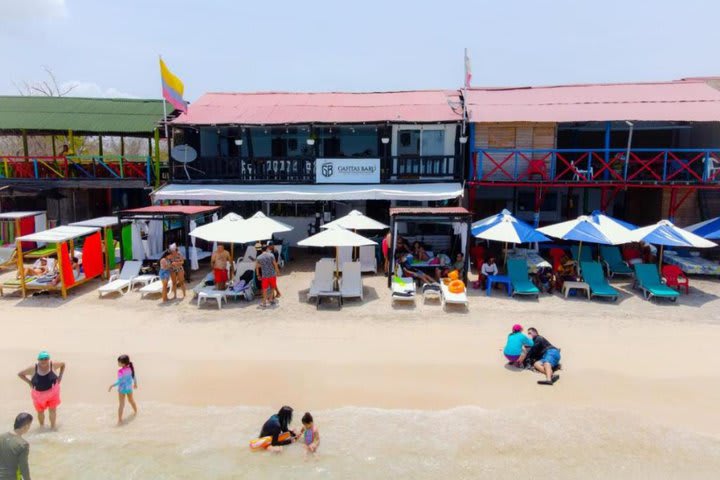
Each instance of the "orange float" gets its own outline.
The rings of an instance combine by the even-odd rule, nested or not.
[[[458,280],[459,278],[459,273],[457,270],[453,270],[448,273],[448,278],[452,281]]]
[[[463,293],[465,290],[465,286],[464,282],[461,281],[456,279],[449,283],[448,288],[449,292],[454,293]]]

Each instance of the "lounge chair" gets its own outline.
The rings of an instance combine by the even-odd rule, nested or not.
[[[315,274],[310,287],[308,295],[308,298],[318,298],[318,294],[335,291],[334,284],[334,268],[335,270],[334,262],[321,260],[316,263]]]
[[[679,292],[669,287],[663,283],[660,277],[657,266],[653,264],[638,263],[634,265],[635,271],[635,287],[642,290],[646,300],[650,300],[652,297],[667,298],[675,302],[679,296]]]
[[[141,295],[141,299],[145,297],[145,295],[158,294],[162,294],[162,281],[158,279],[158,280],[152,282],[142,287],[138,291]],[[168,292],[170,292],[172,287],[172,280],[170,279],[167,284]]]
[[[342,267],[342,277],[339,283],[339,288],[342,299],[359,297],[363,301],[363,286],[361,272],[361,266],[360,262],[345,262]]]
[[[253,300],[255,293],[254,287],[256,279],[256,275],[254,265],[251,263],[244,263],[238,262],[237,266],[241,267],[235,270],[232,282],[229,283],[225,292],[226,298],[229,297],[236,299],[239,297],[243,298],[248,301]],[[252,272],[252,275],[245,275],[247,271]],[[247,278],[243,279],[243,274]],[[249,276],[249,281],[247,280]]]
[[[442,304],[442,290],[440,284],[436,283],[423,284],[421,291],[423,296],[424,301],[427,302],[427,300],[439,300]]]
[[[619,292],[608,283],[604,275],[601,264],[597,262],[581,262],[583,280],[589,285],[591,298],[596,296],[610,298],[615,302],[619,296]]]
[[[620,250],[617,246],[607,245],[600,245],[600,257],[607,270],[609,278],[613,278],[616,275],[626,275],[633,276],[633,269],[623,259]]]
[[[342,267],[345,263],[352,262],[353,252],[353,247],[338,247],[338,264]]]
[[[359,249],[359,258],[361,265],[361,272],[370,272],[377,273],[377,259],[374,246],[360,246]]]
[[[17,268],[17,256],[16,258],[17,253],[15,245],[8,247],[0,247],[0,270],[4,269],[8,269]]]
[[[443,308],[446,308],[448,304],[456,304],[465,306],[466,309],[469,310],[469,301],[467,295],[467,288],[463,292],[457,293],[451,292],[448,286],[442,282],[440,283],[441,295],[441,301]]]
[[[571,248],[571,253],[574,260],[581,262],[590,262],[594,261],[593,256],[592,247],[589,245],[583,245],[583,248],[580,250],[578,245],[573,245],[569,248]],[[582,258],[578,258],[579,251]]]
[[[257,251],[254,245],[250,245],[248,246],[247,246],[246,250],[242,258],[243,261],[248,262],[253,262],[256,260],[257,256]]]
[[[530,281],[529,277],[527,264],[524,259],[508,259],[507,263],[507,267],[513,290],[512,295],[532,295],[538,298],[540,293],[538,288]]]
[[[126,261],[123,266],[119,274],[114,274],[110,276],[108,283],[100,287],[98,291],[100,298],[102,298],[103,294],[118,292],[125,294],[130,290],[133,279],[139,276],[142,265],[142,261]]]
[[[402,278],[404,277],[393,276],[391,283],[391,287],[392,291],[391,296],[391,303],[398,301],[415,303],[416,299],[416,287],[414,279],[409,277]]]

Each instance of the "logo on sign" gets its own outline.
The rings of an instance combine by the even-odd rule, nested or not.
[[[321,171],[324,177],[331,177],[333,174],[333,163],[329,162],[325,163],[323,163],[321,167]]]

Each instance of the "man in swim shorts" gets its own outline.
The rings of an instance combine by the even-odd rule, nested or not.
[[[541,373],[545,374],[546,380],[537,381],[539,385],[553,385],[559,379],[559,375],[553,373],[555,369],[559,366],[561,358],[560,350],[551,344],[548,340],[540,336],[536,328],[532,327],[528,329],[528,334],[533,341],[533,345],[526,356],[533,362],[533,367]]]
[[[213,266],[213,270],[215,285],[217,290],[225,290],[227,285],[228,277],[228,269],[227,271],[228,264],[231,260],[229,252],[225,249],[223,245],[219,244],[216,250],[212,255],[211,262]]]
[[[13,431],[0,435],[0,480],[14,480],[22,478],[24,480],[31,480],[28,463],[29,449],[29,443],[21,437],[28,432],[32,423],[33,419],[32,415],[28,413],[21,413],[15,418]]]
[[[262,298],[261,307],[266,307],[269,303],[275,303],[275,292],[277,289],[277,274],[279,267],[272,250],[272,245],[268,245],[263,253],[258,256],[256,260],[256,271],[261,281]]]

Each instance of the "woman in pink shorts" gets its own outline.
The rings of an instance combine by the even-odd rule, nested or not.
[[[30,386],[33,403],[38,414],[38,419],[41,426],[44,426],[45,416],[45,410],[49,410],[49,417],[51,429],[55,429],[56,423],[56,409],[61,404],[60,395],[60,383],[62,379],[65,368],[65,362],[54,362],[50,361],[50,354],[46,351],[41,351],[37,358],[38,362],[34,365],[18,373],[19,377]]]

